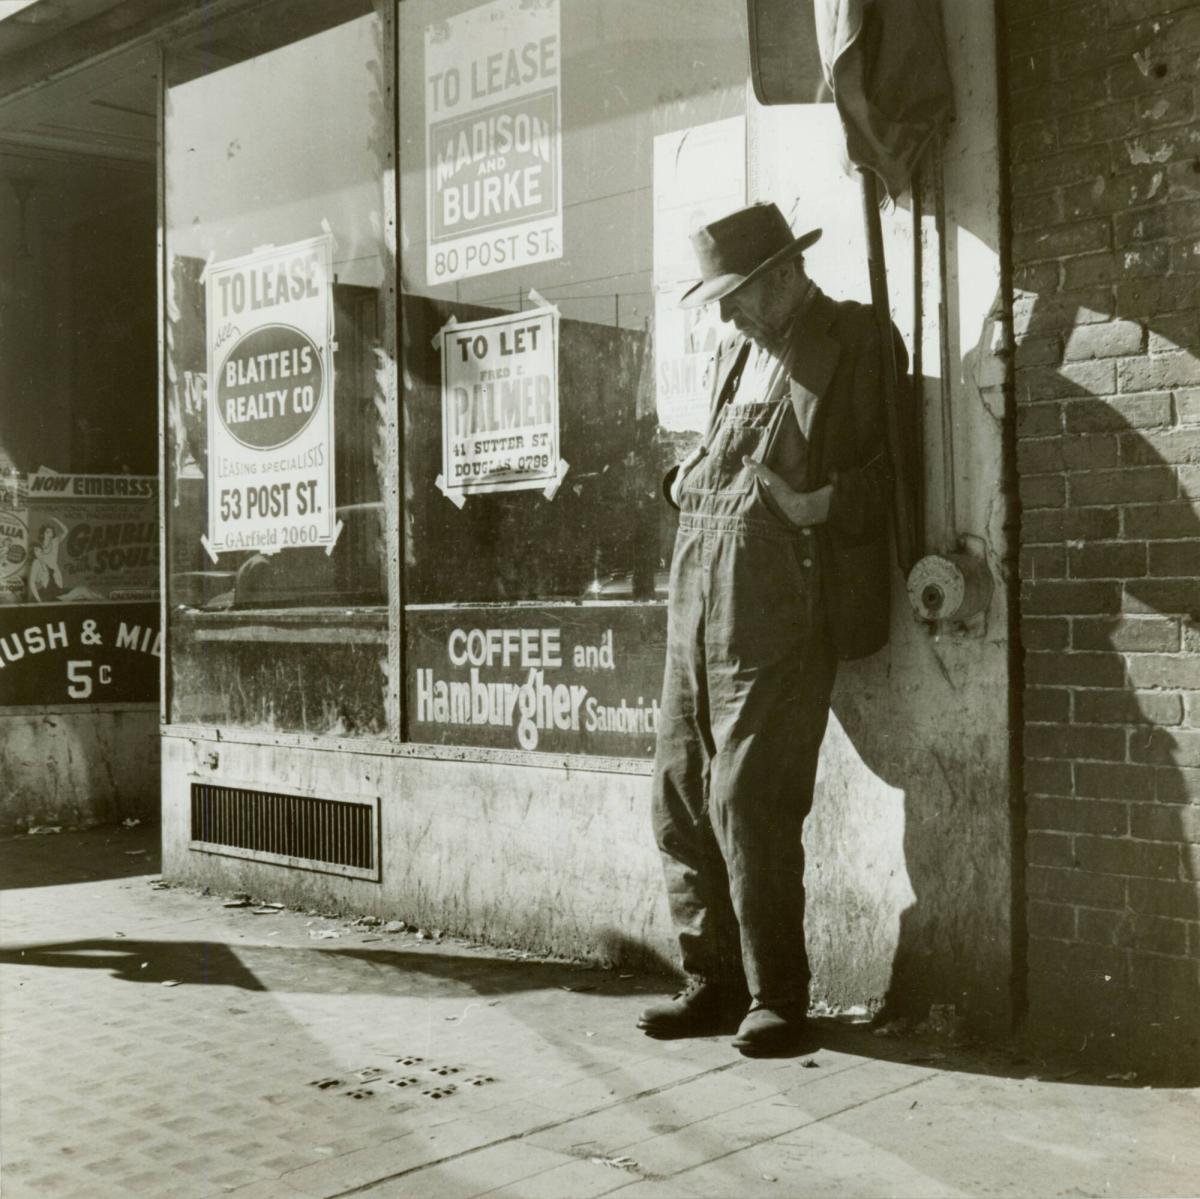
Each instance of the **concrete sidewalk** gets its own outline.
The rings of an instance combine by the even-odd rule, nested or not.
[[[1194,1196],[1200,1193],[1200,1091],[1149,1087],[999,1053],[975,1054],[942,1043],[879,1037],[862,1027],[823,1025],[821,1051],[796,1060],[752,1061],[738,1057],[723,1038],[658,1044],[634,1031],[636,1013],[661,980],[526,958],[310,914],[225,906],[225,899],[154,887],[158,852],[153,831],[108,829],[0,842],[0,920],[0,1137],[3,1199],[149,1196],[173,1199],[227,1194],[249,1199],[345,1196],[498,1197],[653,1196]]]

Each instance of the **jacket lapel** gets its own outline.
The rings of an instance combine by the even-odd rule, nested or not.
[[[836,304],[819,290],[815,290],[812,299],[793,329],[789,387],[790,399],[800,429],[811,440],[815,412],[831,381],[840,355],[840,345],[828,332],[836,313]]]
[[[840,356],[840,344],[827,332],[836,314],[836,304],[814,286],[813,297],[793,328],[789,388],[790,400],[799,425],[806,437],[810,437],[816,406],[828,388]],[[712,437],[725,400],[731,375],[745,361],[751,342],[739,336],[725,341],[720,348],[713,372],[709,401],[709,413],[706,440]]]

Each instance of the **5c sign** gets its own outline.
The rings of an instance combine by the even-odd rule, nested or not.
[[[103,688],[112,683],[112,673],[111,666],[104,662],[93,670],[93,660],[85,660],[73,659],[67,662],[67,675],[68,681],[67,694],[73,699],[79,701],[85,700],[93,695],[93,680]]]

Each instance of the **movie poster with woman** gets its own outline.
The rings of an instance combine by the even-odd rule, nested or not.
[[[158,483],[154,476],[63,474],[44,469],[36,473],[0,475],[0,707],[146,705],[157,702],[160,654]]]

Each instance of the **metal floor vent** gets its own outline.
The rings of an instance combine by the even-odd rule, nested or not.
[[[191,782],[191,849],[303,869],[379,881],[378,799],[333,800],[196,781]]]

